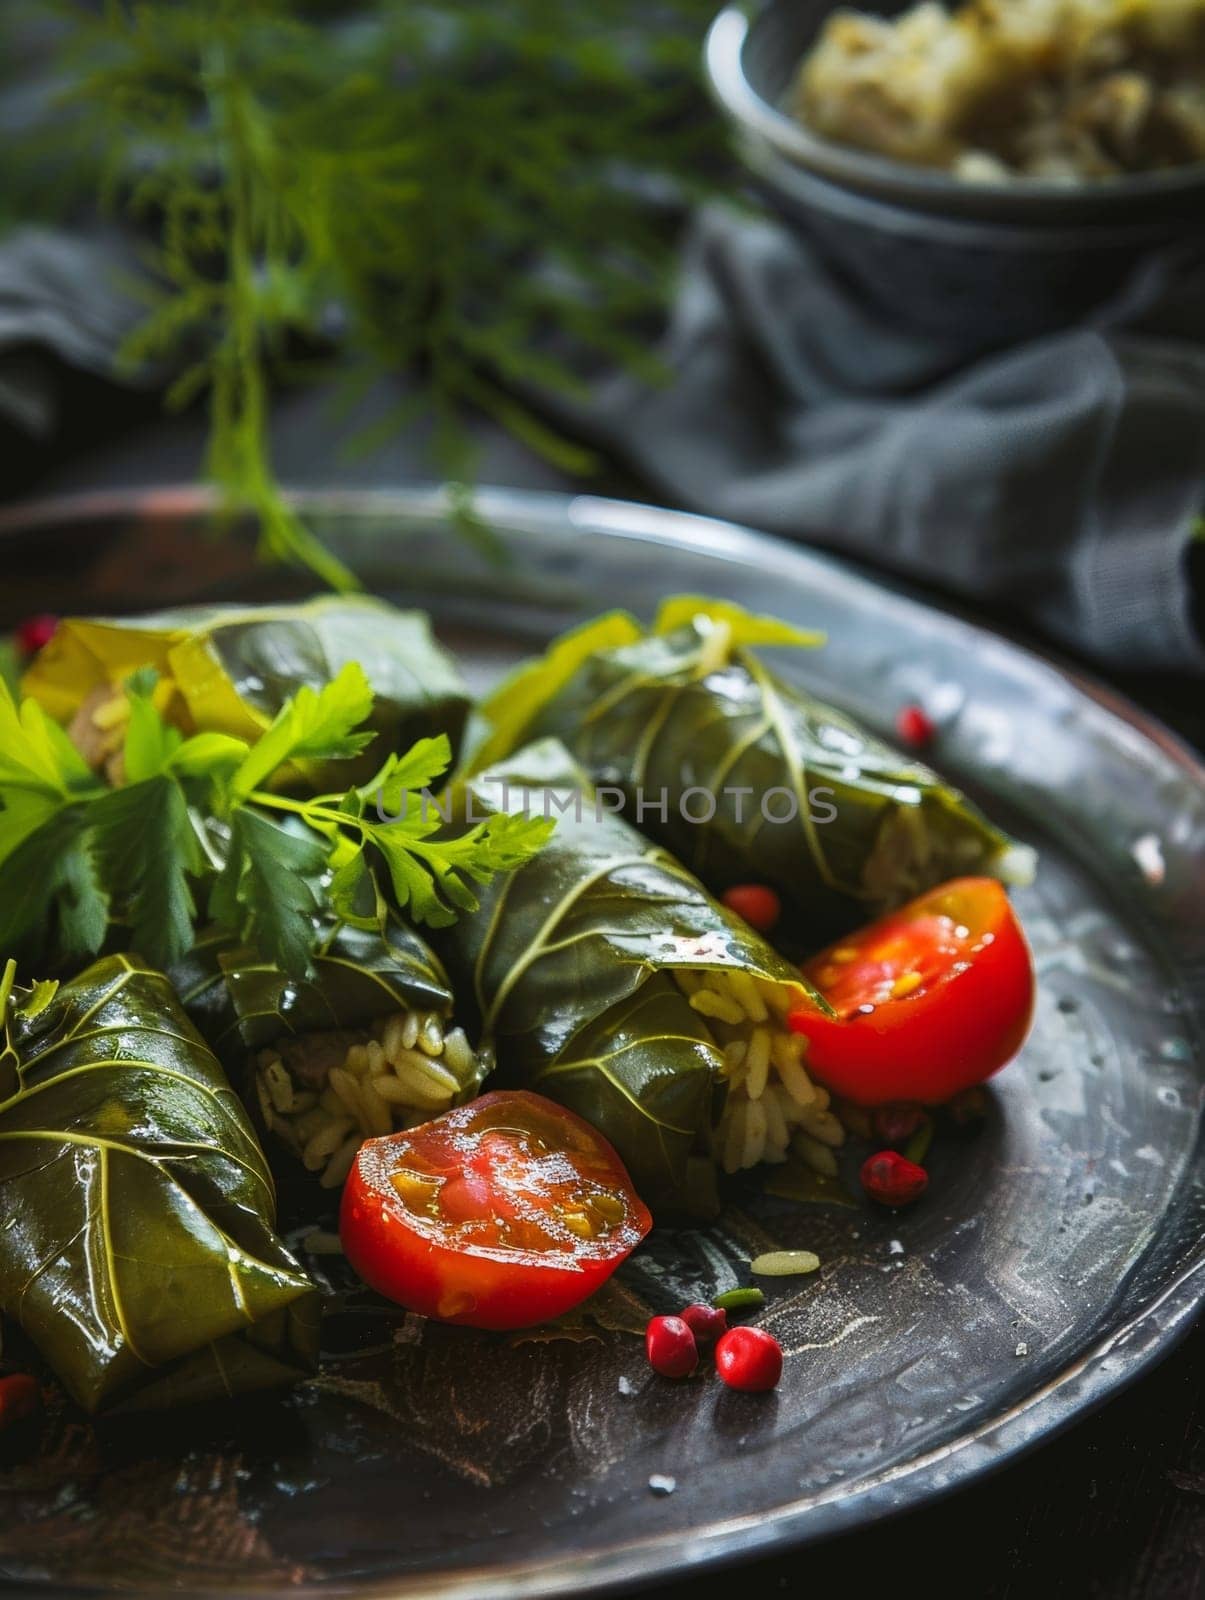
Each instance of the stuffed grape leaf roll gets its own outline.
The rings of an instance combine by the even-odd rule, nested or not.
[[[453,794],[454,821],[464,826],[498,808],[556,817],[556,830],[537,858],[483,890],[481,910],[440,934],[461,993],[474,999],[485,1041],[498,1054],[498,1084],[532,1088],[566,1105],[602,1131],[625,1161],[641,1197],[661,1216],[707,1216],[716,1210],[715,1165],[731,1171],[764,1160],[783,1160],[796,1128],[829,1145],[841,1144],[843,1132],[824,1090],[810,1081],[803,1062],[806,1042],[785,1025],[788,1012],[823,1002],[761,937],[713,899],[678,861],[605,806],[557,742],[543,741],[463,783]]]
[[[1032,875],[1028,854],[988,821],[970,801],[931,770],[875,738],[846,716],[768,670],[751,646],[814,643],[816,638],[723,602],[681,597],[665,603],[651,631],[622,613],[611,613],[556,642],[542,659],[514,674],[483,706],[493,730],[473,763],[478,769],[532,739],[558,737],[596,783],[619,786],[627,798],[626,814],[678,856],[717,893],[737,883],[766,883],[783,897],[800,943],[813,948],[956,874],[985,874],[1011,881]]]
[[[310,1279],[274,1232],[275,1196],[271,1176],[246,1114],[215,1058],[185,1016],[166,979],[128,956],[105,957],[69,983],[19,987],[12,962],[0,982],[0,1280],[0,1310],[22,1326],[72,1395],[87,1410],[171,1405],[293,1382],[313,1369],[317,1354],[318,1298]]]
[[[456,665],[434,640],[428,618],[367,597],[328,597],[301,604],[254,608],[223,606],[176,610],[132,619],[66,619],[25,675],[23,690],[70,731],[98,771],[120,751],[128,708],[121,687],[136,669],[150,666],[159,676],[155,702],[163,715],[187,732],[216,732],[254,741],[302,686],[320,690],[350,662],[358,663],[375,695],[368,727],[378,735],[357,760],[329,765],[302,763],[297,777],[317,791],[368,779],[390,753],[403,750],[419,738],[446,733],[456,747],[471,703]]]
[[[493,1063],[488,1053],[474,1051],[462,1028],[452,1025],[453,995],[441,963],[418,934],[393,917],[384,930],[329,923],[322,930],[313,978],[300,982],[219,934],[208,934],[170,974],[186,1010],[219,1055],[268,1134],[331,1190],[340,1187],[363,1140],[418,1124],[476,1095]]]

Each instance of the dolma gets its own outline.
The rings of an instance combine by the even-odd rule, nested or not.
[[[488,1052],[474,1052],[462,1028],[450,1025],[454,996],[438,958],[414,931],[393,919],[385,931],[329,923],[322,931],[313,979],[300,982],[219,934],[207,934],[171,975],[185,1009],[228,1068],[266,1132],[331,1190],[341,1186],[363,1140],[421,1123],[476,1095],[492,1064]]]
[[[121,686],[136,669],[150,666],[160,675],[155,700],[162,714],[186,732],[219,732],[253,741],[300,687],[320,689],[351,661],[360,664],[376,697],[368,723],[378,736],[354,762],[302,763],[295,779],[319,791],[369,779],[390,752],[403,750],[420,737],[447,733],[455,748],[461,736],[471,701],[454,662],[433,639],[428,618],[367,597],[328,597],[302,604],[251,609],[225,606],[175,610],[133,619],[66,619],[27,672],[22,689],[70,731],[98,771],[116,757],[124,738],[127,707]]]
[[[165,978],[125,955],[105,957],[69,983],[18,986],[12,962],[0,983],[0,1308],[24,1329],[77,1402],[89,1411],[189,1403],[297,1381],[315,1367],[319,1301],[310,1279],[274,1233],[275,1197],[268,1166],[241,1104],[213,1055],[187,1019]]]
[[[731,1171],[765,1160],[784,1160],[795,1130],[833,1146],[844,1138],[825,1091],[811,1082],[803,1062],[807,1041],[786,1026],[788,1012],[824,1003],[757,933],[711,898],[686,868],[605,806],[559,743],[545,740],[457,786],[451,798],[452,826],[465,826],[496,809],[555,816],[556,830],[537,858],[483,889],[481,910],[440,934],[459,992],[474,997],[485,1042],[497,1053],[499,1084],[534,1089],[570,1107],[604,1134],[622,1156],[643,1199],[662,1217],[710,1216],[716,1209],[715,1165]]]
[[[612,613],[562,638],[536,663],[519,669],[482,708],[493,730],[473,762],[477,770],[532,739],[557,737],[597,783],[622,789],[628,817],[675,853],[717,893],[737,883],[769,884],[783,899],[799,942],[811,949],[955,875],[984,874],[1020,882],[1032,875],[1031,855],[991,824],[967,798],[928,768],[879,741],[840,712],[767,669],[752,646],[815,643],[817,638],[722,602],[680,597],[666,602],[649,632],[624,613]]]

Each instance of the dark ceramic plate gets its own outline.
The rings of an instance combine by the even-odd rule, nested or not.
[[[782,664],[877,726],[902,702],[921,698],[942,716],[940,762],[1043,853],[1037,886],[1017,897],[1043,978],[1036,1027],[1020,1061],[1001,1078],[980,1136],[936,1146],[931,1196],[911,1214],[785,1203],[739,1188],[717,1228],[658,1236],[572,1337],[530,1343],[407,1321],[350,1292],[331,1321],[322,1377],[294,1395],[194,1417],[92,1429],[61,1407],[35,1463],[0,1463],[0,1567],[11,1592],[87,1588],[224,1593],[325,1586],[353,1596],[566,1594],[639,1581],[820,1536],[932,1497],[1051,1434],[1158,1358],[1193,1317],[1205,1287],[1199,1093],[1205,985],[1205,773],[1168,735],[1126,706],[1013,645],[805,553],[722,524],[613,502],[498,493],[483,497],[486,516],[507,535],[514,565],[492,570],[451,532],[434,495],[310,497],[309,511],[376,589],[431,609],[480,682],[566,624],[610,604],[647,611],[667,591],[710,591],[829,631],[829,648]],[[7,619],[50,602],[116,610],[186,598],[281,592],[281,578],[254,572],[238,542],[210,549],[199,585],[202,498],[162,494],[4,514]],[[751,1255],[773,1244],[816,1247],[823,1272],[772,1287],[765,1319],[789,1351],[785,1381],[773,1396],[738,1396],[707,1380],[673,1385],[649,1377],[636,1331],[647,1314],[732,1281]]]

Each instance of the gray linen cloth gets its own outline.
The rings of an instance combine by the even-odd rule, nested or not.
[[[697,217],[687,243],[683,283],[661,351],[672,378],[653,389],[619,374],[600,383],[578,418],[664,496],[679,504],[831,548],[1025,618],[1074,649],[1116,667],[1205,670],[1200,621],[1199,515],[1205,508],[1205,262],[1193,258],[1150,261],[1119,298],[1084,324],[1005,352],[960,359],[958,349],[887,318],[863,299],[794,230],[715,207]]]

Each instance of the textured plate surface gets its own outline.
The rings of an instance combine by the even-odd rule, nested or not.
[[[797,1206],[738,1187],[717,1228],[657,1236],[571,1337],[528,1343],[406,1320],[343,1285],[321,1378],[295,1395],[194,1418],[88,1427],[60,1408],[35,1463],[0,1459],[0,1575],[9,1592],[74,1586],[221,1593],[333,1585],[343,1594],[504,1596],[580,1592],[815,1537],[932,1496],[1052,1432],[1142,1369],[1188,1324],[1205,1287],[1199,1122],[1205,977],[1205,774],[1172,738],[1129,708],[1009,643],[802,552],[719,523],[614,502],[501,493],[483,497],[485,515],[508,537],[514,564],[492,570],[449,529],[434,495],[308,497],[309,511],[377,590],[429,608],[480,684],[563,626],[610,604],[648,612],[667,591],[713,592],[829,632],[829,646],[779,664],[881,729],[900,703],[921,698],[943,718],[939,763],[1043,854],[1037,886],[1017,897],[1043,979],[1036,1027],[1020,1061],[998,1080],[991,1115],[978,1137],[935,1146],[931,1197],[912,1213],[871,1215],[863,1207]],[[254,572],[237,541],[204,566],[219,570],[202,596],[194,573],[205,500],[193,491],[2,513],[7,575],[0,623],[49,603],[116,610],[173,600],[280,592],[281,578]],[[825,1264],[817,1277],[772,1283],[765,1319],[789,1352],[785,1381],[773,1396],[738,1396],[707,1380],[673,1385],[650,1378],[636,1334],[648,1314],[727,1285],[751,1256],[773,1244],[816,1247]],[[672,1493],[653,1493],[651,1476],[673,1478]]]

